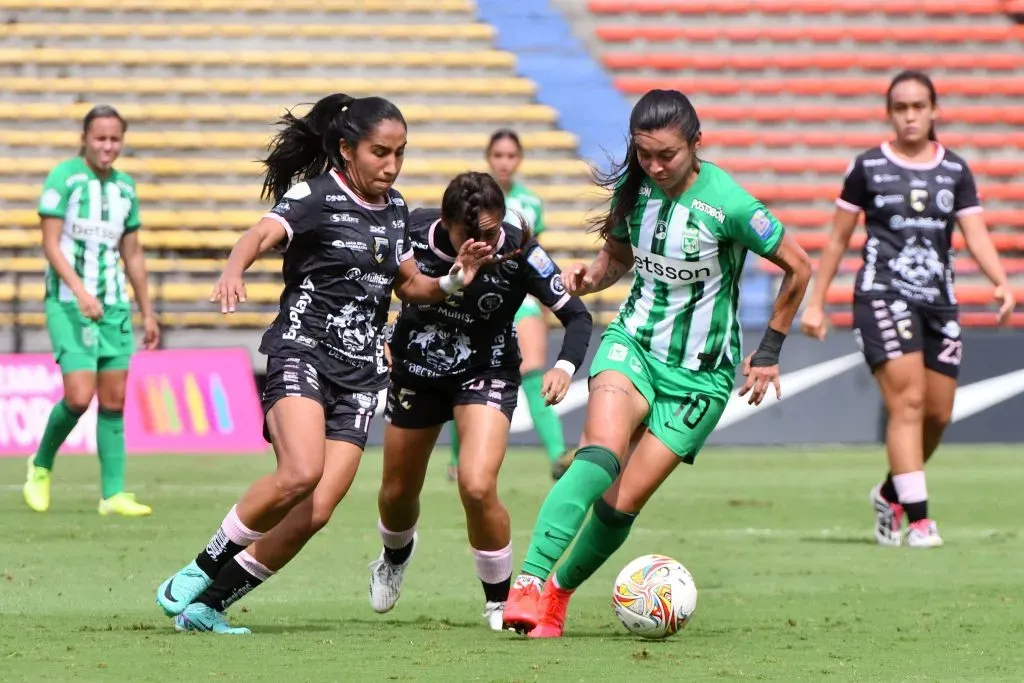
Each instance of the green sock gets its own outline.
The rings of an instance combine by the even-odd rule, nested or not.
[[[553,486],[541,507],[521,572],[545,580],[580,529],[591,506],[615,480],[620,470],[619,462],[611,450],[598,446],[587,446],[580,449],[572,463],[563,476]]]
[[[452,467],[457,467],[459,460],[459,440],[456,426],[453,421],[450,425],[451,441],[451,451],[449,465]]]
[[[522,378],[522,385],[527,401],[529,411],[537,433],[546,451],[550,462],[555,462],[565,452],[565,445],[561,420],[555,411],[553,406],[546,405],[542,395],[543,381],[543,373],[539,369],[524,374]]]
[[[123,412],[100,409],[97,415],[97,449],[101,467],[102,497],[105,499],[123,491],[126,465],[126,455]]]
[[[52,471],[57,451],[77,424],[82,414],[73,413],[63,399],[56,403],[51,411],[36,454],[33,461],[33,465]]]
[[[566,560],[556,571],[556,579],[559,587],[569,590],[574,590],[595,573],[612,554],[619,549],[628,536],[636,515],[617,511],[601,497],[593,505],[594,514],[580,533],[577,541]]]

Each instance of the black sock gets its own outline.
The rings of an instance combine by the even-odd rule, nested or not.
[[[409,558],[413,549],[413,541],[410,541],[409,543],[401,548],[393,549],[385,547],[384,552],[385,559],[392,565],[403,565]]]
[[[220,571],[240,552],[246,548],[229,540],[227,535],[222,526],[204,549],[197,556],[195,560],[200,569],[210,577],[217,578]]]
[[[892,478],[892,473],[889,472],[880,490],[881,496],[887,501],[891,503],[899,503],[898,495],[895,489]]]
[[[511,585],[511,576],[503,581],[496,583],[488,583],[481,581],[487,602],[503,602],[507,601]]]
[[[928,514],[928,505],[927,500],[923,501],[910,503],[904,503],[903,507],[908,517],[909,522],[913,523],[927,518]]]
[[[218,573],[215,580],[196,601],[206,605],[220,612],[224,611],[231,605],[263,583],[261,580],[248,572],[237,562],[231,562],[227,563]]]

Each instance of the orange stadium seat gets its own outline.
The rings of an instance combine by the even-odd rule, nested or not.
[[[809,78],[801,79],[779,78],[752,79],[721,76],[698,78],[658,78],[621,76],[614,79],[616,87],[628,94],[642,94],[654,88],[671,88],[693,94],[733,95],[743,92],[760,95],[793,95],[816,96],[824,94],[850,97],[875,96],[884,97],[889,79],[886,75],[875,78],[861,77],[840,77],[825,79]],[[943,93],[967,96],[990,96],[994,95],[1015,96],[1024,95],[1024,77],[985,77],[963,76],[943,78],[941,84]]]
[[[993,303],[991,285],[955,285],[956,296],[960,304],[967,306],[989,305]],[[826,296],[826,304],[850,304],[853,299],[853,286],[839,286],[833,285],[829,290]],[[1024,287],[1012,287],[1012,293],[1017,301],[1024,301]]]
[[[817,252],[825,247],[830,237],[827,231],[810,231],[795,233],[795,238],[802,247],[809,252]],[[996,233],[991,233],[991,238],[996,249],[1001,252],[1018,251],[1024,250],[1024,234],[1016,233]],[[858,231],[853,234],[849,245],[851,249],[858,250],[862,248],[866,238],[863,231]],[[953,247],[958,250],[963,250],[966,246],[961,233],[954,233],[953,240]]]
[[[957,258],[955,265],[957,275],[976,274],[981,272],[978,264],[973,258]],[[1008,274],[1016,275],[1024,273],[1024,258],[1017,257],[1009,258],[1003,257],[1001,261]],[[857,272],[863,263],[862,259],[858,257],[845,257],[840,263],[838,273],[848,274]],[[782,271],[778,266],[764,259],[758,259],[757,263],[760,270],[775,275],[780,275]],[[812,258],[813,268],[817,271],[819,259]]]
[[[963,327],[984,328],[996,327],[997,319],[994,311],[960,311],[959,316],[959,322]],[[833,327],[852,327],[852,310],[828,312],[828,318]],[[1024,313],[1015,313],[1011,315],[1009,326],[1016,328],[1024,327]]]
[[[695,15],[717,14],[734,15],[755,13],[762,14],[836,14],[851,16],[875,13],[886,15],[987,15],[1003,11],[1000,0],[972,0],[965,2],[958,0],[888,0],[882,3],[875,0],[849,0],[839,3],[829,0],[709,0],[700,1],[688,0],[588,0],[587,8],[594,14]]]
[[[595,33],[601,40],[611,43],[645,41],[650,43],[671,42],[695,43],[725,41],[740,43],[768,42],[791,44],[806,42],[834,45],[846,41],[857,43],[872,43],[895,42],[911,44],[961,43],[967,40],[973,43],[998,43],[1024,40],[1024,26],[994,24],[901,26],[895,29],[880,25],[807,25],[802,23],[798,26],[763,25],[759,26],[653,26],[631,25],[598,26]]]
[[[790,131],[782,131],[738,129],[713,129],[705,131],[703,139],[706,146],[747,147],[758,145],[766,147],[791,148],[800,146],[814,148],[832,148],[843,146],[859,149],[872,147],[889,138],[888,134],[882,131],[874,132]],[[943,143],[953,148],[967,145],[987,149],[1005,149],[1009,147],[1024,149],[1024,132],[1002,133],[973,132],[969,133],[945,132],[941,135]]]
[[[645,68],[667,71],[689,70],[702,71],[762,71],[768,69],[793,70],[817,69],[827,71],[861,70],[890,72],[901,69],[936,69],[957,70],[1016,71],[1024,66],[1024,54],[999,54],[952,53],[946,54],[922,53],[867,53],[858,51],[829,53],[817,52],[785,54],[710,54],[688,53],[673,54],[659,53],[611,53],[603,55],[602,62],[608,68],[614,70],[641,69]]]

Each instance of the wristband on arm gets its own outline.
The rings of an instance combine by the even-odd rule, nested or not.
[[[781,351],[786,335],[768,326],[765,331],[759,346],[751,358],[751,367],[768,367],[778,365]]]

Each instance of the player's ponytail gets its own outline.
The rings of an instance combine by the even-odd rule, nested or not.
[[[487,214],[496,214],[503,218],[506,212],[506,207],[504,193],[491,175],[479,172],[465,172],[454,177],[445,189],[441,205],[441,215],[443,223],[447,226],[458,224],[465,227],[467,238],[477,240],[482,239],[480,228],[480,216]],[[532,233],[525,221],[521,221],[523,228],[523,236],[519,248],[524,247],[531,237]]]
[[[613,229],[627,221],[637,204],[641,187],[647,176],[640,164],[634,139],[636,133],[674,128],[691,148],[697,141],[700,134],[700,122],[696,111],[689,99],[680,91],[655,89],[648,92],[638,101],[631,112],[625,159],[607,174],[595,172],[596,183],[612,193],[610,209],[590,222],[591,229],[596,230],[602,239],[608,239]]]
[[[402,112],[392,103],[381,97],[353,98],[341,92],[320,99],[301,119],[288,110],[279,122],[284,125],[271,142],[268,156],[262,161],[266,169],[262,198],[279,201],[296,180],[305,180],[321,174],[332,168],[344,173],[345,161],[340,152],[340,144],[343,140],[353,149],[372,132],[382,120],[395,120],[406,125]]]
[[[933,109],[937,106],[937,91],[932,80],[926,73],[915,70],[904,70],[896,75],[890,83],[886,96],[886,111],[891,113],[893,104],[892,97],[894,89],[901,83],[908,81],[914,81],[924,86],[928,91],[930,103]],[[937,137],[934,122],[932,122],[929,129],[928,138],[931,141],[937,141]]]

